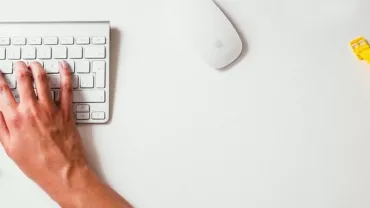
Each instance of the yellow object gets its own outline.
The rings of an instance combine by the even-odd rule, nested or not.
[[[370,65],[370,46],[367,40],[363,37],[359,37],[355,39],[350,43],[350,44],[352,48],[354,53],[355,53],[359,60],[366,60]]]

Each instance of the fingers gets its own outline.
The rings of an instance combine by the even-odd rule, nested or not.
[[[66,119],[71,119],[72,117],[72,78],[71,71],[67,62],[63,61],[61,61],[60,68],[60,82],[61,86],[60,87],[60,107]]]
[[[37,91],[37,96],[39,100],[40,101],[48,103],[52,103],[52,99],[50,89],[49,82],[46,71],[44,69],[39,62],[32,62],[29,67],[33,75],[33,79],[34,79]]]
[[[9,131],[4,118],[2,112],[0,112],[0,143],[5,147],[7,142],[9,138]]]
[[[33,86],[33,81],[32,74],[28,69],[25,63],[23,62],[17,62],[15,65],[17,81],[18,90],[20,98],[20,103],[23,104],[32,103],[36,101],[36,97]]]
[[[2,111],[5,115],[5,116],[13,113],[17,105],[17,103],[11,91],[8,86],[7,82],[6,82],[4,77],[0,71],[0,111]]]

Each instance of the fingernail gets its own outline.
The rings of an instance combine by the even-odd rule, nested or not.
[[[61,67],[64,68],[69,68],[69,65],[66,61],[62,60],[61,62],[60,60]]]
[[[27,64],[25,62],[21,61],[17,61],[14,65],[13,67],[15,70],[19,70],[23,68],[22,65],[25,65],[27,68]]]

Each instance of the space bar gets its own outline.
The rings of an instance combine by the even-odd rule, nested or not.
[[[73,102],[76,103],[104,103],[105,101],[105,91],[103,90],[91,90],[87,91],[81,90],[75,90],[77,91],[73,91]]]

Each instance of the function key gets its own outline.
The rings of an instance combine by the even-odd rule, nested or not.
[[[10,38],[6,37],[0,37],[0,45],[10,45]]]
[[[90,44],[90,38],[88,37],[77,37],[76,40],[76,44],[82,45],[86,45]]]
[[[43,40],[45,45],[57,45],[58,43],[58,38],[56,37],[44,37]]]
[[[106,42],[106,38],[104,37],[92,37],[92,44],[97,44],[97,45],[101,44],[105,44]]]
[[[42,40],[41,37],[31,37],[27,38],[27,41],[29,45],[40,45],[42,44]]]
[[[73,45],[74,43],[74,38],[72,37],[61,37],[60,40],[60,44],[63,45]]]
[[[22,37],[14,37],[16,38],[12,38],[11,43],[12,41],[12,45],[26,45],[26,39]]]

